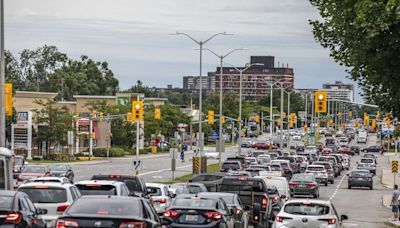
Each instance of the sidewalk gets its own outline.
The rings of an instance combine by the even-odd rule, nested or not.
[[[396,184],[400,184],[400,178],[399,174],[394,175],[391,171],[391,167],[382,168],[381,184],[382,183],[386,188],[390,188],[393,189],[394,183],[394,179],[396,179]],[[391,205],[390,207],[392,196],[391,194],[387,194],[382,196],[382,202],[383,206],[391,210]],[[390,218],[384,224],[390,227],[400,227],[400,221],[393,221],[393,218]],[[393,155],[389,155],[391,156],[388,156],[389,164],[391,164],[391,161],[395,158]]]

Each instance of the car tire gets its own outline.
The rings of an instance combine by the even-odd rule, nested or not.
[[[348,189],[351,189],[351,185],[348,185]]]
[[[373,190],[373,186],[369,186],[371,187],[368,189]]]
[[[325,182],[325,186],[328,186],[328,182]]]

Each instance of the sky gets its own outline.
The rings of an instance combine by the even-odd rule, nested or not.
[[[186,33],[198,40],[205,40],[214,33],[225,32],[233,34],[228,36],[217,36],[204,46],[222,55],[236,48],[245,48],[249,50],[232,53],[225,61],[236,66],[242,66],[249,62],[251,55],[274,55],[276,63],[288,63],[295,71],[295,88],[321,88],[322,83],[338,81],[351,82],[346,76],[345,68],[336,63],[329,56],[329,52],[316,42],[312,34],[308,20],[319,18],[318,11],[306,0],[128,0],[5,0],[5,24],[6,48],[16,54],[25,49],[32,49],[45,45],[55,45],[72,59],[84,54],[95,60],[106,61],[120,82],[120,89],[127,89],[139,80],[151,87],[166,87],[167,83],[177,87],[182,87],[182,75],[199,75],[199,54],[198,45],[185,36],[169,35],[177,31]],[[219,59],[209,53],[204,53],[203,62],[203,72],[214,71],[219,64]],[[355,100],[361,100],[359,96]]]

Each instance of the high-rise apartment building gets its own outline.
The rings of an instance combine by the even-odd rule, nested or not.
[[[354,85],[352,84],[346,84],[340,81],[335,81],[335,83],[326,83],[322,85],[322,90],[327,91],[328,100],[329,99],[347,100],[353,102],[354,100]]]

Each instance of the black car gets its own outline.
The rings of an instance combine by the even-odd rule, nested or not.
[[[169,208],[164,214],[164,223],[173,228],[176,227],[184,227],[188,228],[193,227],[205,227],[203,228],[220,227],[233,228],[235,223],[234,218],[233,220],[234,211],[229,209],[225,202],[222,198],[214,199],[216,198],[209,198],[197,195],[178,195],[174,200],[172,204]]]
[[[371,191],[373,188],[373,177],[371,173],[367,170],[354,170],[347,174],[348,178],[348,189],[350,189],[354,187],[366,187],[370,189]]]
[[[104,175],[98,174],[100,175],[93,175],[91,179],[94,180],[108,180],[124,182],[128,188],[130,192],[130,194],[135,196],[142,197],[147,198],[145,199],[150,199],[150,197],[148,193],[147,188],[144,181],[141,177],[137,176],[123,175]]]
[[[200,193],[199,196],[201,197],[219,199],[217,198],[222,198],[225,202],[230,210],[232,210],[234,215],[233,215],[235,222],[235,228],[244,228],[248,227],[248,218],[247,213],[244,209],[240,200],[240,199],[237,194],[233,193],[221,193],[223,192],[215,193],[208,192],[206,193]]]
[[[364,149],[364,151],[368,153],[369,152],[379,152],[377,153],[381,152],[382,148],[380,146],[374,145],[372,146],[370,146]]]
[[[45,223],[40,217],[41,214],[45,214],[48,212],[43,209],[40,210],[36,208],[29,198],[28,195],[22,192],[10,191],[0,191],[0,227],[25,228],[27,227],[32,228],[38,228],[45,227]]]
[[[83,196],[79,198],[65,211],[63,215],[58,218],[56,223],[56,227],[127,227],[142,227],[153,228],[161,226],[161,222],[155,210],[148,200],[138,197],[113,196],[97,195],[93,195],[89,196]]]
[[[351,146],[350,148],[351,152],[352,150],[354,154],[358,154],[359,156],[360,152],[360,147],[358,146]]]
[[[61,177],[67,177],[72,184],[74,180],[74,173],[71,166],[66,164],[55,164],[53,165],[49,165],[50,172],[50,176]]]

